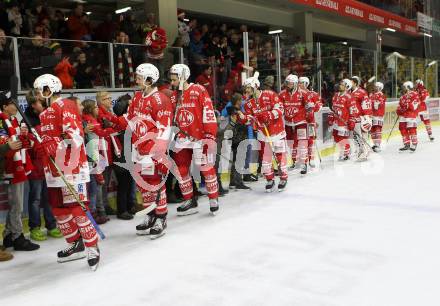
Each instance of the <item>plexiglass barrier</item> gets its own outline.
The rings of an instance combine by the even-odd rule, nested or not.
[[[157,54],[151,54],[145,45],[111,43],[84,41],[56,40],[7,37],[0,37],[0,89],[8,89],[10,76],[16,74],[19,78],[19,90],[26,90],[31,87],[35,78],[44,73],[53,73],[61,78],[64,89],[126,88],[134,86],[134,72],[138,64],[147,62],[155,64],[160,70],[162,83],[166,81],[170,66],[177,63],[187,63],[191,69],[191,81],[203,84],[210,88],[210,95],[220,108],[231,99],[231,93],[241,91],[241,74],[250,70],[245,64],[248,55],[250,69],[259,71],[261,84],[268,88],[279,89],[287,75],[291,73],[309,77],[311,84],[321,95],[326,103],[330,102],[337,84],[341,79],[355,75],[361,77],[364,83],[375,76],[377,81],[384,82],[384,91],[389,98],[398,98],[403,81],[419,79],[423,80],[432,97],[438,97],[438,63],[430,59],[408,57],[396,52],[391,53],[355,48],[339,43],[330,44],[318,43],[290,43],[282,36],[248,33],[248,40],[242,39],[237,33],[232,41],[219,41],[218,46],[205,51],[187,50],[180,48],[167,48]]]

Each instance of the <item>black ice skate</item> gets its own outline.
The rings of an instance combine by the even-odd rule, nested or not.
[[[284,191],[287,184],[287,180],[280,180],[279,184],[278,185],[278,191],[280,192]]]
[[[271,193],[273,190],[275,185],[275,181],[273,180],[268,180],[266,183],[265,189],[267,193]]]
[[[92,271],[96,271],[96,270],[98,267],[100,259],[100,252],[98,246],[93,246],[95,247],[89,247],[88,250],[87,258],[88,264],[90,268]]]
[[[149,235],[150,233],[150,231],[154,224],[155,220],[155,216],[154,211],[146,215],[144,221],[140,224],[136,226],[136,234],[141,236],[144,235]]]
[[[417,145],[418,144],[412,144],[410,147],[410,153],[414,153],[416,151]]]
[[[166,215],[162,215],[164,216],[157,216],[155,219],[154,225],[152,227],[149,233],[152,240],[156,239],[162,236],[166,233],[167,224]]]
[[[375,145],[372,147],[372,148],[375,153],[377,153],[381,152],[381,150],[379,146]]]
[[[68,247],[66,249],[62,250],[57,253],[58,260],[56,260],[60,263],[76,260],[81,259],[86,257],[84,244],[83,243],[82,239],[81,238],[76,241],[72,243],[70,243]]]
[[[212,215],[215,215],[219,209],[218,199],[210,199],[209,201],[210,207],[210,211]]]
[[[289,168],[289,170],[294,170],[296,167],[296,163],[293,159],[292,164]]]
[[[402,148],[399,149],[399,152],[404,152],[409,150],[410,149],[410,145],[409,144],[405,144]]]
[[[300,170],[301,168],[300,173],[302,175],[306,175],[307,173],[307,164],[305,163],[301,165]]]
[[[198,204],[196,199],[194,197],[193,199],[187,200],[184,201],[177,209],[177,215],[180,216],[192,215],[193,214],[198,213]]]
[[[431,133],[430,135],[428,135],[431,142],[433,142],[435,138],[434,137]]]

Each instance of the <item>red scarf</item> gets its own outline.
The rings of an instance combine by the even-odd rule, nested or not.
[[[28,176],[32,171],[33,167],[31,160],[29,156],[26,148],[22,148],[21,150],[13,151],[12,150],[7,153],[5,157],[6,160],[4,177],[11,180],[11,184],[14,184],[26,181]],[[23,139],[24,135],[20,135],[20,129],[18,121],[15,117],[10,120],[7,115],[0,111],[0,118],[6,126],[1,127],[7,132],[8,136],[4,135],[0,135],[0,144],[5,144],[10,140],[15,141]]]

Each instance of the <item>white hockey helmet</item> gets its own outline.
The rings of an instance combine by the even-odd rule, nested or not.
[[[379,91],[382,91],[384,87],[384,84],[381,82],[377,82],[376,81],[375,86]]]
[[[346,89],[346,90],[350,90],[352,87],[353,86],[353,82],[349,79],[343,79],[342,82],[344,85]]]
[[[290,74],[286,77],[285,82],[288,83],[292,83],[296,84],[300,81],[299,80],[298,76],[293,74]]]
[[[157,67],[152,64],[148,63],[143,63],[145,64],[140,64],[136,69],[136,74],[142,77],[143,77],[144,82],[149,78],[151,79],[152,83],[152,84],[156,83],[159,78],[159,71]]]
[[[260,83],[258,79],[258,77],[253,76],[244,80],[243,84],[243,88],[245,88],[249,86],[253,88],[254,89],[258,89],[260,87]]]
[[[407,82],[404,82],[402,86],[407,90],[411,90],[415,87],[414,86],[413,82],[409,81],[405,81]]]
[[[301,83],[305,85],[305,87],[308,87],[310,83],[310,81],[308,77],[300,77],[299,79],[299,83]]]
[[[53,94],[61,92],[62,88],[62,84],[59,78],[51,74],[43,74],[35,79],[33,86],[35,90],[37,90],[42,94],[43,98],[49,99]],[[45,87],[49,88],[50,92],[49,96],[44,96],[43,92]]]
[[[416,85],[424,86],[424,82],[420,79],[417,79],[415,82]]]
[[[174,64],[170,69],[170,74],[175,74],[177,75],[179,80],[187,81],[189,79],[190,75],[190,70],[188,66],[184,64]]]

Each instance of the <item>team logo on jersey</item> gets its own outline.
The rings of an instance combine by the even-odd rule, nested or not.
[[[194,115],[189,111],[185,110],[181,110],[178,117],[178,120],[180,127],[187,127],[191,125],[193,123],[194,119]]]

